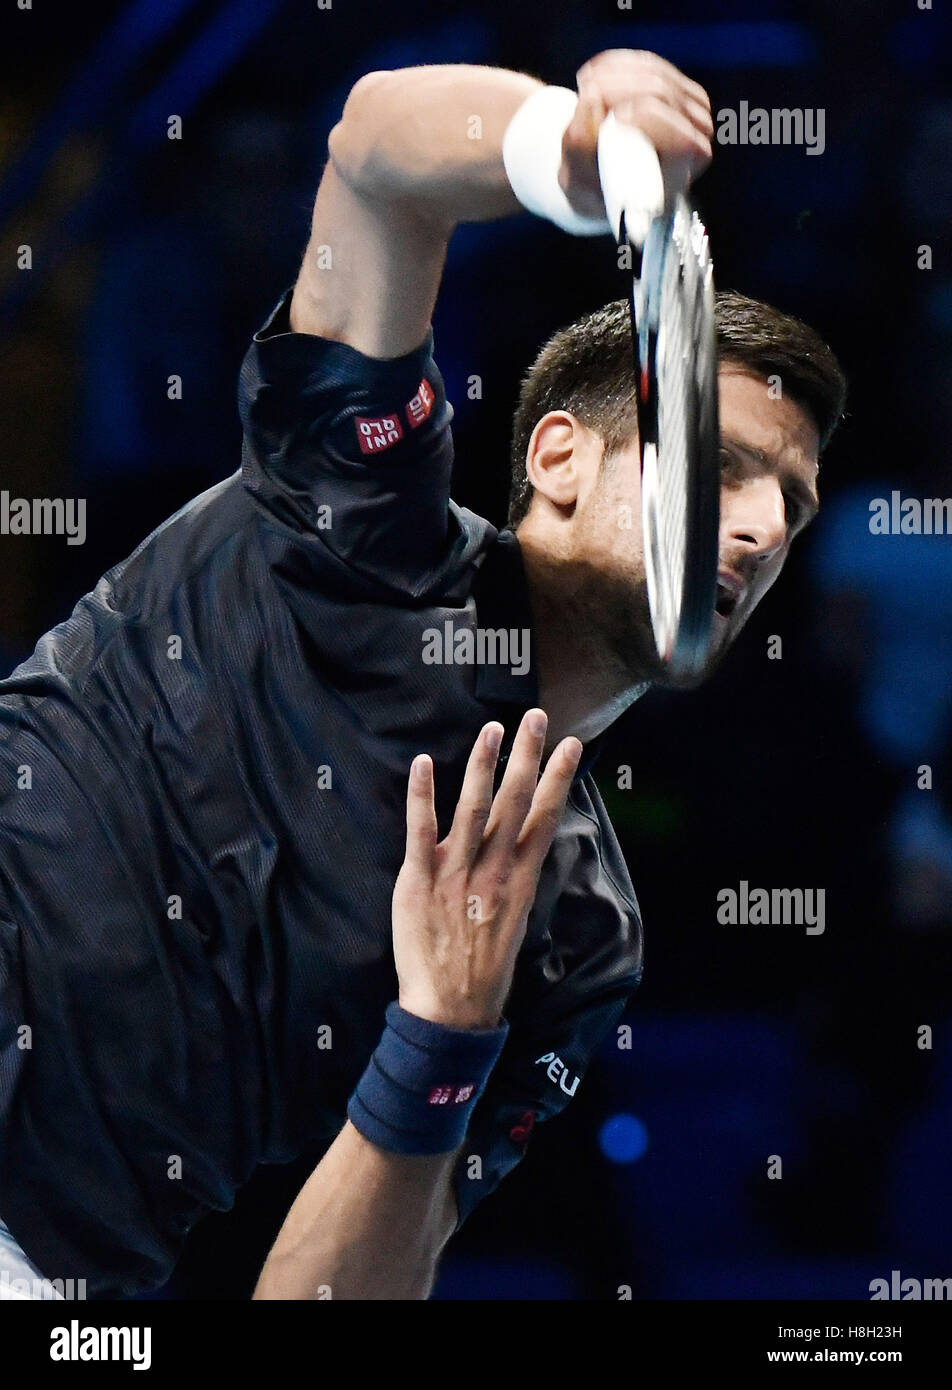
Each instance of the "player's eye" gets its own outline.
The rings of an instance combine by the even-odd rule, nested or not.
[[[785,515],[788,529],[793,529],[799,525],[803,518],[804,514],[804,509],[802,504],[797,497],[791,494],[784,494]]]
[[[735,453],[728,448],[722,447],[719,452],[720,462],[722,475],[727,475],[736,474],[740,461]]]

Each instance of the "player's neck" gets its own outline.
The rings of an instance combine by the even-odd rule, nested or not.
[[[546,748],[547,754],[563,738],[573,734],[585,744],[603,732],[648,688],[646,673],[619,651],[605,625],[604,611],[587,578],[569,563],[553,559],[523,527],[518,536],[529,589],[533,619],[534,659],[538,685],[538,704],[550,716]]]

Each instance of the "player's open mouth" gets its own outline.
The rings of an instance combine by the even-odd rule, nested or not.
[[[721,568],[718,572],[715,600],[715,611],[718,616],[725,619],[730,617],[744,596],[745,588],[744,580],[727,568]]]
[[[717,586],[715,604],[715,613],[722,618],[729,618],[738,604],[738,596],[719,582]]]

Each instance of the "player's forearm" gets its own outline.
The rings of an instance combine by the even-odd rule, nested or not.
[[[450,226],[462,221],[485,220],[521,211],[510,187],[502,160],[502,138],[513,114],[529,95],[543,84],[529,76],[501,68],[467,65],[433,65],[370,73],[355,85],[329,141],[329,152],[339,172],[360,194],[407,202],[428,215],[436,215]]]
[[[384,1151],[370,1142],[348,1121],[295,1199],[262,1270],[253,1298],[260,1300],[423,1300],[430,1294],[440,1253],[456,1225],[456,1208],[450,1181],[456,1153],[431,1157],[410,1157]]]

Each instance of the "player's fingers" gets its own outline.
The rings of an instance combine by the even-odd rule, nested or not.
[[[517,853],[527,872],[537,878],[563,815],[567,797],[581,756],[582,744],[576,737],[563,739],[551,754],[536,788],[530,809],[517,843]]]
[[[579,79],[579,94],[582,101],[591,102],[598,98],[606,110],[619,110],[622,106],[635,105],[649,98],[655,98],[681,115],[701,134],[708,138],[713,134],[713,122],[709,105],[696,99],[679,84],[674,82],[663,72],[651,70],[639,73],[636,80],[623,68],[606,71],[598,77],[588,74]]]
[[[609,106],[620,120],[642,125],[645,119],[652,119],[654,113],[669,113],[671,130],[683,132],[685,141],[700,150],[709,152],[714,128],[709,113],[701,113],[699,108],[686,102],[672,101],[666,93],[645,93],[634,96],[622,92],[617,100],[609,102]]]
[[[614,110],[619,122],[635,125],[643,131],[655,147],[661,160],[686,162],[693,176],[705,169],[712,158],[711,141],[671,107],[656,98],[649,97],[634,103],[623,103]]]
[[[595,75],[600,78],[622,74],[629,83],[637,83],[649,72],[661,76],[687,98],[709,109],[710,103],[708,94],[703,86],[691,79],[673,64],[657,54],[645,50],[613,49],[597,54],[580,68],[577,77]]]
[[[703,104],[689,97],[684,104],[684,113],[695,127],[709,139],[714,135],[714,124],[713,115],[709,103]]]
[[[434,780],[432,759],[427,753],[416,756],[411,764],[407,794],[407,809],[406,864],[426,872],[431,871],[433,854],[437,839],[438,827],[434,801]]]
[[[480,846],[492,806],[494,773],[504,729],[500,723],[492,721],[481,730],[469,757],[459,798],[450,832],[445,842],[448,866],[470,865]]]
[[[504,777],[494,800],[486,828],[486,836],[490,841],[489,853],[498,863],[504,863],[510,858],[529,811],[536,788],[547,726],[547,717],[541,709],[535,708],[526,713],[517,732]]]

